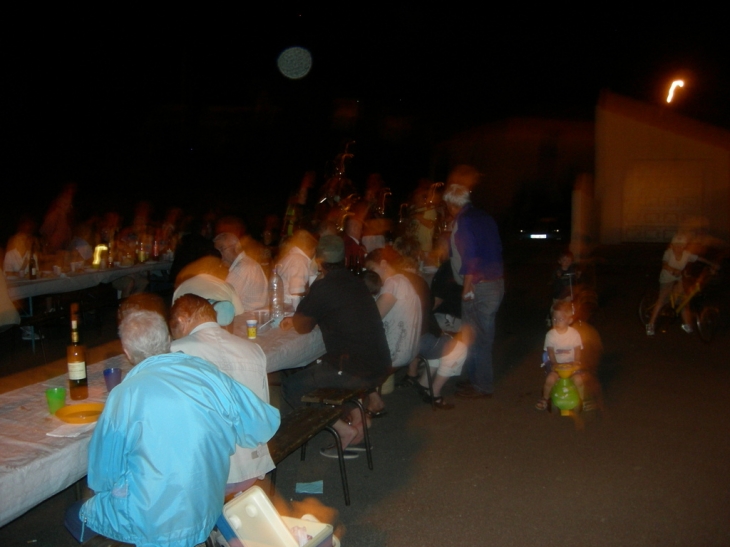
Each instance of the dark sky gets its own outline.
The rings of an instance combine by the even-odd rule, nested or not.
[[[358,140],[353,168],[364,172],[378,170],[409,183],[426,173],[429,147],[455,132],[516,115],[591,119],[600,90],[606,88],[640,100],[659,103],[675,74],[688,78],[672,109],[730,129],[727,32],[719,15],[670,12],[535,11],[531,8],[461,7],[461,3],[440,4],[439,8],[389,6],[364,10],[358,3],[329,9],[301,4],[297,7],[200,11],[190,8],[161,13],[123,11],[128,7],[114,4],[92,11],[27,12],[6,18],[9,31],[2,36],[4,75],[2,115],[6,182],[36,189],[34,205],[43,210],[63,183],[76,179],[87,197],[93,192],[97,201],[117,200],[123,188],[129,201],[147,193],[154,196],[182,195],[190,184],[229,193],[233,181],[244,181],[253,196],[263,187],[290,188],[306,168],[322,171],[325,161],[333,158],[345,138]],[[201,146],[199,114],[210,106],[238,107],[249,113],[243,117],[244,147]],[[302,80],[289,81],[276,70],[276,58],[284,48],[297,44],[312,53],[313,70]],[[359,100],[360,119],[349,131],[333,131],[331,117],[337,99]],[[406,142],[385,142],[379,129],[387,116],[406,117],[418,128]],[[164,130],[159,130],[160,111],[184,104],[187,115],[174,114]]]

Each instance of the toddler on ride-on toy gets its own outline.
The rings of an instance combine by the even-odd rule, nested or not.
[[[542,411],[547,409],[550,395],[553,386],[560,376],[552,368],[555,364],[575,363],[576,369],[571,378],[575,384],[581,399],[584,400],[584,386],[580,362],[583,346],[581,337],[577,330],[570,326],[572,322],[573,313],[571,303],[560,301],[553,306],[552,319],[552,328],[546,335],[544,347],[548,357],[542,366],[546,368],[547,375],[544,386],[542,396],[535,405],[536,410]]]

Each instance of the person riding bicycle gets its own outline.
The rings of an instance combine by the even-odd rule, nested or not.
[[[646,328],[647,335],[652,337],[655,333],[654,324],[659,313],[677,284],[681,280],[684,269],[689,262],[700,261],[718,270],[719,266],[697,255],[689,253],[686,249],[688,242],[687,236],[683,234],[675,234],[669,246],[664,253],[659,279],[660,286],[658,299]],[[691,314],[689,306],[684,306],[681,311],[682,319],[682,329],[687,333],[692,333],[693,329],[691,325]],[[681,284],[677,287],[681,290]]]

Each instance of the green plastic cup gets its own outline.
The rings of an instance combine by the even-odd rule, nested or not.
[[[46,397],[49,409],[50,414],[55,414],[57,410],[65,406],[66,389],[62,387],[54,387],[46,390]]]

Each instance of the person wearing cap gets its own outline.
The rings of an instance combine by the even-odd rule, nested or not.
[[[308,294],[302,299],[294,316],[282,320],[280,327],[285,330],[293,328],[300,334],[311,332],[317,325],[321,328],[326,354],[313,365],[285,379],[282,385],[283,396],[292,407],[302,406],[301,396],[318,388],[368,389],[377,387],[387,376],[391,365],[390,354],[382,321],[376,304],[364,283],[345,268],[345,246],[343,240],[337,236],[327,235],[321,238],[317,247],[316,255],[321,267],[321,275],[311,286]],[[363,439],[363,425],[359,411],[350,411],[348,421],[340,420],[333,425],[342,438],[343,448],[361,443]],[[328,457],[337,457],[336,447],[322,449],[322,454]],[[357,452],[347,450],[346,457],[357,457]]]
[[[232,324],[235,317],[244,313],[244,307],[237,293],[231,284],[212,275],[203,273],[189,278],[180,284],[173,294],[172,302],[174,303],[179,297],[185,294],[194,294],[203,298],[210,302],[216,313],[216,322],[223,327],[227,327]]]
[[[443,198],[454,221],[450,244],[451,264],[454,278],[462,287],[462,325],[470,330],[469,336],[474,340],[469,347],[465,366],[469,377],[457,384],[456,397],[474,399],[491,397],[494,390],[493,367],[492,357],[496,316],[504,295],[504,285],[501,241],[496,223],[491,216],[471,204],[470,189],[479,181],[480,175],[472,166],[459,165],[449,174],[448,185]]]
[[[652,337],[655,333],[655,322],[658,315],[677,283],[681,281],[682,273],[688,263],[699,261],[716,268],[719,266],[687,251],[688,239],[686,235],[677,233],[672,239],[669,247],[665,250],[662,260],[662,267],[659,278],[660,287],[657,302],[654,308],[649,322],[646,326],[646,334]],[[682,329],[688,334],[694,332],[691,323],[691,312],[688,306],[684,306],[681,311],[682,319]]]
[[[256,310],[267,305],[268,299],[268,285],[266,277],[260,264],[246,254],[238,237],[230,232],[223,232],[214,238],[214,246],[221,254],[223,262],[229,265],[229,272],[226,279],[235,289],[246,311]]]

